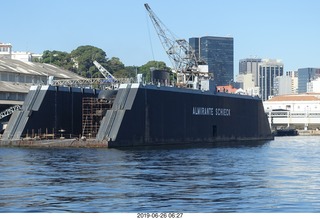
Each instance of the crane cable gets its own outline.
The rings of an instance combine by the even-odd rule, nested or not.
[[[149,24],[149,16],[147,10],[146,12],[146,18],[148,33],[150,45],[151,49],[152,55],[153,60],[155,61],[154,51],[152,41],[150,29]]]

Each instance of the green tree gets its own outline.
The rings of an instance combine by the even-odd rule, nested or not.
[[[43,53],[42,58],[42,62],[45,63],[52,64],[63,68],[67,70],[74,71],[75,71],[74,66],[74,62],[73,62],[69,53],[55,50],[51,51],[49,50],[45,50]]]
[[[76,64],[77,68],[77,73],[85,77],[99,77],[100,73],[93,63],[94,60],[98,61],[101,65],[105,67],[107,65],[107,61],[106,54],[102,49],[92,46],[88,45],[84,46],[80,46],[76,49],[71,52],[71,56],[74,60]]]
[[[117,78],[135,78],[137,73],[138,67],[134,66],[127,66],[115,72],[114,75]]]
[[[103,77],[102,75],[93,63],[94,60],[98,61],[101,65],[117,78],[135,78],[137,73],[142,73],[144,78],[147,82],[151,81],[151,69],[153,68],[166,71],[171,72],[171,68],[167,67],[165,63],[161,61],[150,61],[143,65],[139,67],[135,66],[125,66],[118,57],[112,57],[111,59],[107,59],[106,54],[102,49],[93,46],[88,45],[84,46],[80,46],[74,50],[70,53],[55,50],[51,51],[49,50],[45,50],[42,57],[41,62],[52,64],[77,73],[82,76],[90,78],[96,78]]]
[[[107,61],[107,68],[110,73],[113,74],[118,71],[125,69],[125,65],[121,62],[119,58],[115,57],[113,57]]]

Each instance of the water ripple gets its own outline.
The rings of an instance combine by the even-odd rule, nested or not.
[[[16,148],[4,147],[0,148],[0,212],[318,212],[320,208],[320,148],[318,144],[320,137],[299,137],[277,138],[271,142],[247,145],[223,145],[216,147],[155,148],[143,149],[92,149]]]

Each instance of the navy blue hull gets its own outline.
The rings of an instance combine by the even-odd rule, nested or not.
[[[105,142],[105,146],[114,147],[143,146],[200,143],[210,143],[226,141],[259,140],[269,140],[273,139],[267,117],[260,99],[247,96],[196,90],[184,89],[169,87],[145,86],[134,84],[130,85],[122,85],[118,91],[109,93],[103,97],[105,102],[109,103],[109,108],[96,110],[88,113],[84,116],[84,107],[83,102],[84,98],[91,98],[96,101],[88,105],[92,110],[101,102],[98,98],[99,91],[88,89],[82,89],[50,87],[33,89],[29,93],[21,111],[15,112],[11,118],[3,137],[5,141],[16,140],[28,137],[52,136],[56,138],[62,136],[68,138],[79,137],[86,133],[90,135],[86,138],[94,138],[97,143]],[[99,113],[101,114],[100,120],[93,116]],[[88,131],[89,125],[92,129]],[[91,120],[91,125],[87,122]],[[95,131],[92,127],[97,127]]]
[[[109,112],[110,118],[105,124],[116,123],[104,133],[104,139],[108,139],[110,147],[142,145],[167,144],[180,144],[243,140],[268,140],[273,139],[267,117],[264,112],[261,99],[246,96],[222,93],[217,94],[195,90],[183,89],[166,87],[146,86],[141,86],[138,88],[130,88],[130,91],[120,90],[115,101],[115,106]],[[121,94],[128,91],[127,99],[122,98],[118,98]],[[119,107],[119,102],[124,102],[123,107]]]
[[[10,119],[7,127],[2,137],[2,140],[17,140],[27,138],[40,138],[44,136],[52,138],[64,136],[69,137],[77,137],[81,136],[82,130],[82,99],[85,97],[97,97],[98,93],[95,89],[84,89],[67,87],[39,86],[37,87],[32,87],[26,98],[21,111],[15,111]]]

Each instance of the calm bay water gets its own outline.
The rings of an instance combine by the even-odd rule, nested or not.
[[[320,137],[308,136],[298,136],[296,137],[278,137],[273,141],[248,145],[228,145],[213,147],[164,148],[160,147],[152,149],[92,149],[16,148],[4,147],[0,148],[0,212],[320,212]]]

